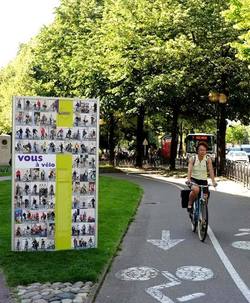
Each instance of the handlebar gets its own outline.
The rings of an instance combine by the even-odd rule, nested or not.
[[[202,185],[198,185],[197,183],[187,181],[185,182],[187,186],[191,187],[192,185],[199,186],[201,188],[207,188],[211,186],[212,186],[216,187],[217,186],[217,182],[215,185],[215,186],[213,184]]]

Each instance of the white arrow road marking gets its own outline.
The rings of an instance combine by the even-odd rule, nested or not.
[[[166,230],[163,230],[162,233],[162,239],[154,239],[148,240],[146,241],[164,250],[167,250],[181,242],[185,240],[186,239],[175,239],[171,240],[170,237],[170,231]]]
[[[242,232],[234,235],[236,236],[241,236],[250,235],[250,229],[244,228],[238,230]]]

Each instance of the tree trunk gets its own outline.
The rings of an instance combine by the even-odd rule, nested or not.
[[[144,123],[145,111],[144,106],[140,106],[138,110],[137,122],[136,141],[136,166],[140,168],[142,167],[143,153],[143,133]]]
[[[178,154],[180,159],[182,159],[183,151],[183,129],[182,122],[180,123],[179,132],[180,141],[179,144],[179,149]]]
[[[177,107],[173,108],[172,129],[171,132],[171,145],[170,162],[170,170],[175,170],[175,162],[177,154],[178,136],[178,119],[179,113]]]
[[[109,143],[108,141],[109,146],[109,150],[110,154],[109,163],[111,166],[114,166],[115,154],[115,150],[114,152],[115,146],[115,140],[114,136],[115,124],[115,119],[113,113],[110,114],[109,129]]]
[[[226,119],[225,104],[220,104],[220,110],[219,129],[219,137],[220,137],[218,149],[218,161],[219,159],[218,168],[218,176],[219,176],[223,175],[224,171],[225,163],[225,158],[226,140],[226,128],[227,124]]]

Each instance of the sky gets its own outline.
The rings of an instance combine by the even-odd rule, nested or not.
[[[0,0],[0,68],[8,64],[8,62],[15,58],[19,47],[20,43],[25,43],[29,41],[31,37],[35,36],[43,25],[46,25],[52,22],[54,18],[54,8],[58,6],[61,0]]]

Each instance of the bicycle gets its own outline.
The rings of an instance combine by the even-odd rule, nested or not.
[[[200,190],[200,192],[198,196],[195,200],[193,204],[193,210],[191,214],[190,215],[192,230],[195,233],[198,226],[198,234],[200,241],[204,242],[206,238],[207,234],[208,226],[208,196],[206,199],[204,195],[204,190],[205,188],[209,188],[210,184],[206,185],[198,185],[194,183],[189,183],[188,186],[194,185],[199,186]]]

